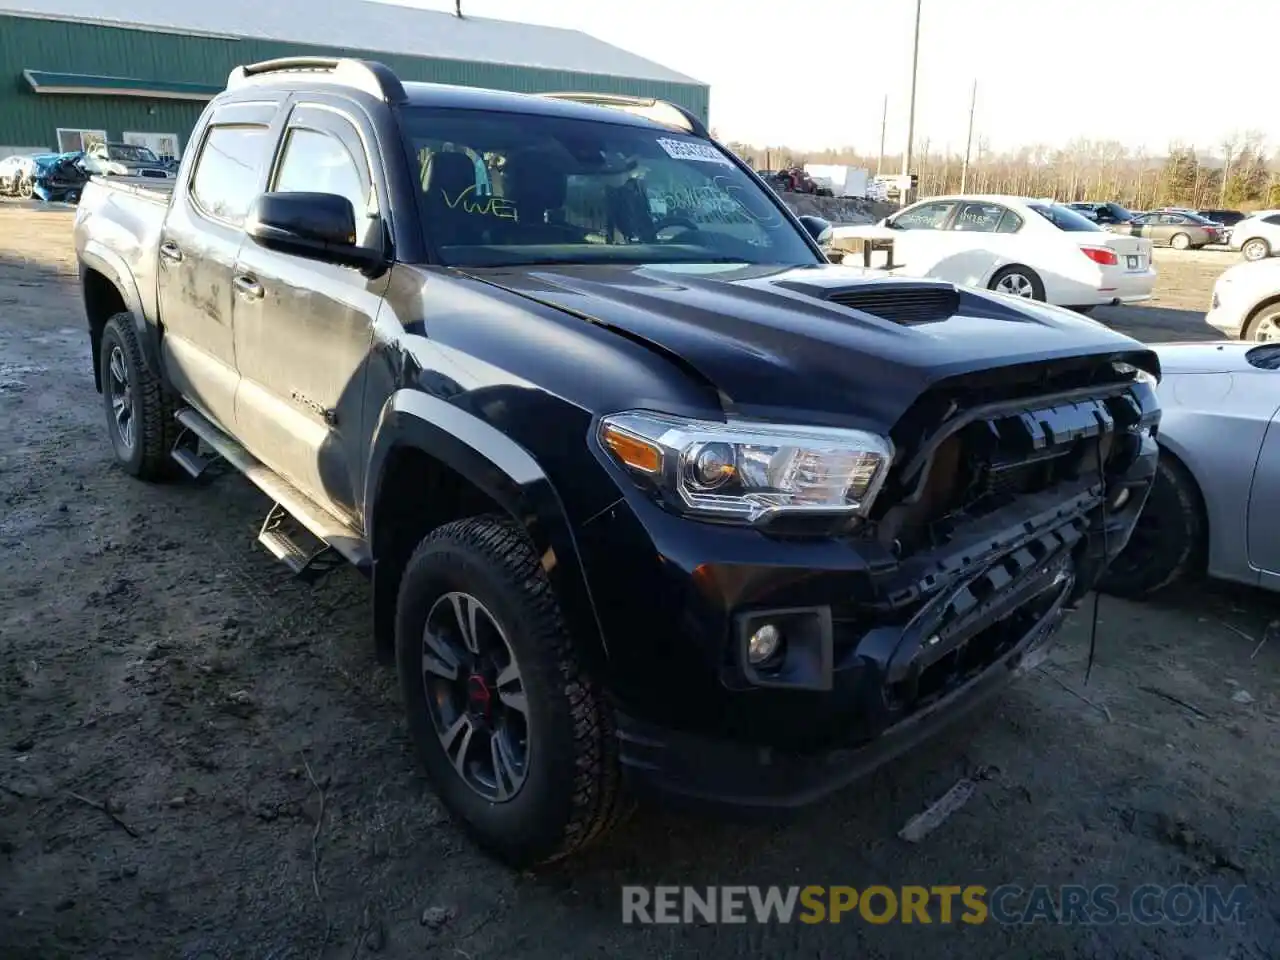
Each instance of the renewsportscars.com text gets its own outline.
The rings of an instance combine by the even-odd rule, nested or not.
[[[725,886],[716,887],[630,886],[622,887],[622,919],[625,924],[738,923],[839,923],[843,921],[877,924],[983,924],[993,922],[1005,925],[1040,923],[1101,925],[1112,924],[1172,924],[1239,923],[1249,894],[1243,885],[1225,891],[1212,885],[1143,885],[1124,893],[1115,885],[1037,885],[1026,887],[1011,884],[990,888],[981,885],[889,886]]]

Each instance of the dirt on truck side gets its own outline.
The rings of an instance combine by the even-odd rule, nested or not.
[[[960,728],[792,821],[740,822],[645,807],[608,846],[573,863],[521,875],[496,865],[472,848],[427,788],[407,743],[394,674],[370,655],[368,585],[348,570],[308,588],[254,545],[266,501],[235,473],[145,488],[113,468],[74,279],[69,213],[0,206],[0,888],[0,956],[18,958],[556,957],[849,956],[1260,958],[1279,955],[1280,772],[1280,637],[1266,632],[1280,612],[1274,597],[1213,586],[1147,605],[1102,598],[1093,678],[1084,685],[1091,601],[1072,616],[1046,664]],[[850,916],[837,926],[622,926],[623,884],[799,884],[873,885],[1198,884],[1247,888],[1250,906],[1242,925],[878,925]],[[899,829],[965,777],[975,785],[969,801],[917,845],[898,839]]]

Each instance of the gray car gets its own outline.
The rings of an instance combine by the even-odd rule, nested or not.
[[[1224,242],[1226,235],[1225,228],[1196,214],[1180,212],[1154,212],[1137,216],[1128,222],[1115,224],[1111,228],[1113,232],[1146,238],[1156,245],[1168,246],[1179,250],[1196,249],[1210,244]]]
[[[1190,575],[1205,573],[1212,577],[1280,591],[1280,513],[1275,510],[1275,495],[1280,489],[1280,343],[1251,344],[1233,341],[1154,345],[1164,372],[1157,391],[1164,411],[1158,435],[1160,455],[1156,482],[1130,541],[1110,567],[1101,588],[1115,595],[1138,597],[1151,594]]]

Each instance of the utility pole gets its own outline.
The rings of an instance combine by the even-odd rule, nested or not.
[[[913,47],[908,126],[908,134],[905,152],[903,158],[902,175],[910,174],[913,146],[917,80],[920,25],[922,0],[916,0],[916,8]]]
[[[880,176],[882,172],[885,148],[885,139],[887,124],[887,116],[888,94],[885,94],[882,115],[882,125],[879,154],[876,171],[876,175]]]
[[[967,177],[969,169],[976,103],[977,82],[975,77],[972,88],[967,138],[962,171],[960,190],[962,194],[966,192],[967,184]]]

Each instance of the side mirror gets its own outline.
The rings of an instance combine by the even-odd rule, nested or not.
[[[381,251],[357,246],[354,208],[348,198],[335,194],[308,192],[269,192],[259,196],[251,208],[246,224],[246,234],[261,246],[281,252],[339,265],[361,268],[370,268],[384,263]]]
[[[831,242],[831,224],[823,218],[811,215],[800,215],[798,219],[803,227],[820,246],[825,246]]]

